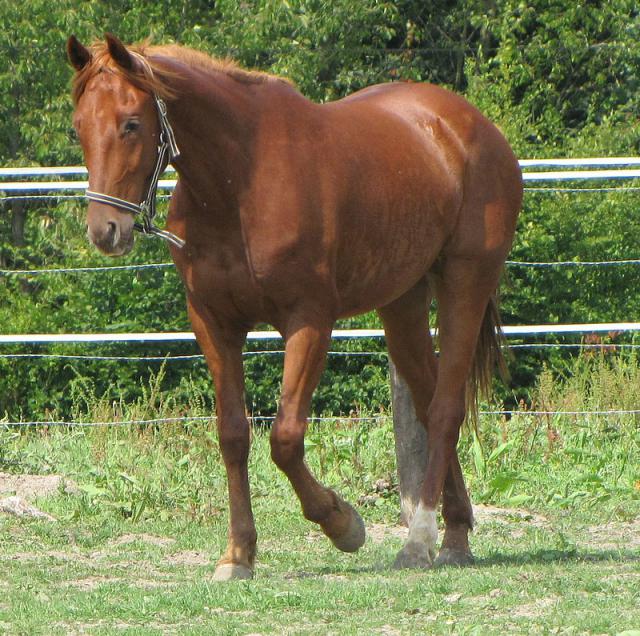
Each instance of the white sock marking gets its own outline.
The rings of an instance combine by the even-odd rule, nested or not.
[[[407,544],[415,544],[424,545],[430,553],[435,551],[438,535],[438,531],[436,517],[436,510],[425,508],[421,501],[410,523]]]

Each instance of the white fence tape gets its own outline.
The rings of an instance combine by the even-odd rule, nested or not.
[[[0,182],[0,190],[11,192],[20,191],[30,192],[31,191],[63,191],[78,190],[85,191],[88,187],[88,181],[57,181],[31,182],[20,181],[16,182]],[[158,189],[170,189],[174,188],[176,184],[176,179],[171,180],[160,180],[158,183]]]
[[[521,168],[544,166],[569,167],[602,166],[635,165],[640,165],[640,157],[599,157],[595,158],[580,158],[576,159],[566,158],[538,159],[518,160]]]
[[[524,168],[548,166],[553,167],[566,167],[607,166],[619,166],[640,165],[640,157],[597,157],[593,158],[561,158],[539,159],[525,159],[519,160],[520,167]],[[41,176],[84,175],[88,174],[87,168],[83,166],[54,166],[50,167],[35,166],[31,167],[12,167],[0,168],[0,177],[29,176]],[[167,173],[176,172],[171,166],[166,169]]]
[[[621,179],[640,178],[640,168],[630,170],[602,170],[580,171],[556,171],[523,173],[523,181],[555,181],[609,179]],[[57,181],[31,182],[20,181],[16,182],[0,182],[0,190],[9,192],[60,191],[85,191],[88,187],[88,181]],[[176,184],[176,179],[167,179],[158,181],[158,190],[172,190]]]
[[[602,158],[558,159],[528,159],[518,161],[523,170],[523,181],[551,181],[605,179],[627,179],[640,177],[640,169],[592,170],[574,170],[527,172],[526,168],[537,167],[561,167],[568,168],[614,166],[640,166],[640,157],[600,157]],[[8,192],[16,192],[85,190],[88,186],[87,181],[45,181],[41,182],[15,181],[0,182],[0,190]],[[59,167],[14,167],[0,168],[0,178],[19,177],[86,175],[88,170],[83,166],[63,166]],[[172,189],[175,185],[175,179],[164,179],[159,182],[159,189]],[[175,172],[172,167],[167,172]]]
[[[627,179],[640,177],[640,170],[636,169],[626,169],[624,170],[601,170],[579,171],[559,171],[537,172],[524,172],[522,176],[524,182],[533,181],[552,181],[610,179]]]
[[[118,342],[164,342],[195,341],[195,335],[191,332],[143,332],[141,333],[94,333],[40,334],[6,334],[0,335],[0,344],[37,343],[95,343]],[[628,332],[640,331],[640,323],[613,323],[537,325],[503,326],[504,335],[511,336],[548,334]],[[337,329],[332,332],[333,339],[379,338],[384,336],[384,331],[380,329]],[[248,340],[275,340],[282,339],[281,333],[275,331],[253,331],[248,333]]]

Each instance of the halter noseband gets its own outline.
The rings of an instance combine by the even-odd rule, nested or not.
[[[123,209],[135,215],[141,215],[141,223],[134,223],[134,229],[140,232],[157,236],[180,248],[184,247],[185,241],[167,230],[163,230],[153,225],[153,220],[156,213],[156,196],[159,177],[168,163],[172,162],[180,153],[176,143],[175,136],[167,117],[166,103],[156,95],[154,95],[160,126],[160,143],[158,147],[158,153],[154,170],[145,198],[139,205],[107,194],[86,190],[86,197],[90,200]]]

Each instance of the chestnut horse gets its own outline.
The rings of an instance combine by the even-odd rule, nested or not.
[[[382,319],[390,355],[412,392],[417,414],[427,431],[428,459],[420,501],[410,522],[407,541],[396,558],[396,568],[471,563],[468,535],[474,520],[455,446],[467,408],[466,388],[490,381],[490,367],[499,356],[495,292],[511,244],[522,197],[522,175],[510,146],[495,126],[463,98],[432,85],[400,82],[373,86],[333,103],[313,104],[286,81],[264,73],[250,72],[179,45],[126,47],[110,34],[105,41],[85,48],[73,35],[66,46],[74,69],[74,121],[89,172],[88,236],[105,254],[120,255],[132,249],[135,212],[143,212],[143,230],[153,230],[148,213],[158,173],[170,159],[179,175],[167,219],[172,256],[185,285],[189,317],[215,383],[218,438],[228,477],[230,513],[227,549],[215,569],[218,580],[252,577],[257,539],[250,498],[247,463],[251,432],[245,412],[242,349],[247,333],[257,322],[271,323],[284,336],[286,353],[279,409],[270,437],[272,459],[290,480],[306,518],[318,524],[339,550],[354,552],[365,542],[364,524],[356,510],[315,479],[304,460],[304,438],[311,398],[323,368],[336,319],[376,309]],[[433,296],[437,300],[440,356],[437,361],[428,327],[428,313]],[[441,499],[445,531],[438,557],[436,511]]]

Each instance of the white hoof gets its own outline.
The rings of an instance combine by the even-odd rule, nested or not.
[[[215,581],[247,580],[252,579],[253,577],[253,571],[249,568],[241,564],[225,563],[218,566],[215,571],[213,579]]]

